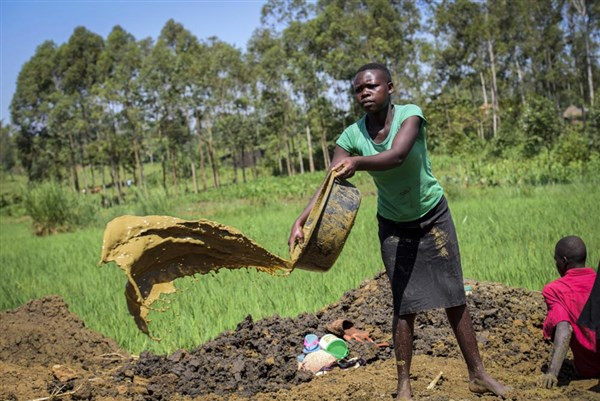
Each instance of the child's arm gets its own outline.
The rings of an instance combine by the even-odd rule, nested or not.
[[[338,175],[342,178],[350,178],[357,170],[378,171],[387,170],[398,166],[404,162],[418,136],[422,119],[417,116],[411,116],[403,122],[394,139],[391,148],[376,155],[368,156],[360,156],[346,157],[339,161],[340,166],[334,165],[333,169],[339,168]]]
[[[571,336],[573,330],[569,322],[562,321],[557,324],[555,331],[553,353],[551,363],[546,373],[542,375],[540,384],[544,388],[553,388],[558,382],[557,378],[568,350]]]
[[[294,244],[304,242],[304,237],[302,229],[308,217],[317,197],[321,190],[320,186],[308,205],[296,220],[293,225],[291,231],[288,241],[289,248],[291,253]],[[334,152],[333,159],[330,165],[330,170],[334,170],[341,160],[350,156],[350,153],[338,145],[336,145]]]

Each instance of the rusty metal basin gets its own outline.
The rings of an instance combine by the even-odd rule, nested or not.
[[[316,272],[327,272],[334,264],[342,250],[353,225],[360,205],[360,193],[356,187],[347,181],[335,177],[333,172],[327,178],[304,226],[304,242],[294,247],[291,255],[293,267]]]

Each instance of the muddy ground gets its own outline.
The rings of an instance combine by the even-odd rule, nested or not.
[[[31,301],[17,309],[0,312],[0,400],[25,400],[62,395],[61,399],[124,400],[324,400],[391,400],[396,376],[391,349],[350,343],[351,356],[358,356],[368,363],[364,366],[344,370],[337,368],[319,377],[297,370],[296,356],[302,351],[302,340],[306,333],[326,334],[325,325],[338,318],[346,318],[368,331],[377,342],[391,341],[391,297],[386,276],[378,275],[316,314],[304,314],[294,318],[273,317],[254,322],[249,315],[234,331],[224,332],[215,339],[193,350],[180,350],[168,356],[157,356],[149,353],[133,356],[118,347],[115,342],[86,328],[79,318],[68,311],[68,307],[61,298],[54,296]],[[509,398],[517,400],[600,400],[600,382],[577,379],[570,361],[566,361],[561,372],[558,390],[537,389],[536,382],[549,358],[551,345],[541,340],[541,326],[546,309],[540,293],[490,283],[467,282],[474,287],[468,301],[485,365],[496,378],[515,387]],[[443,311],[433,311],[417,317],[412,373],[415,398],[426,400],[492,400],[496,397],[472,395],[467,388],[467,373]],[[443,377],[431,391],[426,387],[441,371]]]

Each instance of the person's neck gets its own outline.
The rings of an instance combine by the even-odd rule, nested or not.
[[[370,113],[367,113],[368,120],[370,127],[378,127],[391,126],[392,121],[394,116],[394,105],[390,102],[387,107],[385,107],[381,110]]]

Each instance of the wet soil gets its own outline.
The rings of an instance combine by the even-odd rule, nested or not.
[[[314,314],[303,314],[293,318],[274,317],[255,321],[249,316],[232,331],[227,332],[193,350],[179,350],[168,356],[159,356],[144,352],[138,357],[129,355],[112,341],[86,328],[59,297],[49,297],[32,301],[17,309],[0,313],[0,378],[0,399],[30,399],[68,393],[63,399],[166,400],[379,400],[391,399],[396,377],[392,349],[350,342],[350,355],[365,359],[367,366],[345,369],[336,368],[321,376],[297,370],[296,356],[301,353],[303,337],[307,333],[326,334],[325,325],[338,318],[350,319],[359,328],[367,330],[376,342],[391,342],[391,296],[387,279],[383,274],[378,276],[345,295],[337,302]],[[509,398],[537,400],[600,400],[600,382],[577,379],[570,360],[565,362],[559,378],[559,388],[552,390],[538,389],[536,382],[549,358],[552,344],[542,341],[541,326],[546,309],[539,293],[491,283],[467,282],[473,286],[468,302],[484,362],[491,375],[515,388]],[[477,396],[468,391],[466,369],[443,310],[418,315],[415,332],[415,356],[412,366],[413,389],[417,400],[496,399],[492,396]],[[443,376],[432,390],[426,387],[441,371]]]

